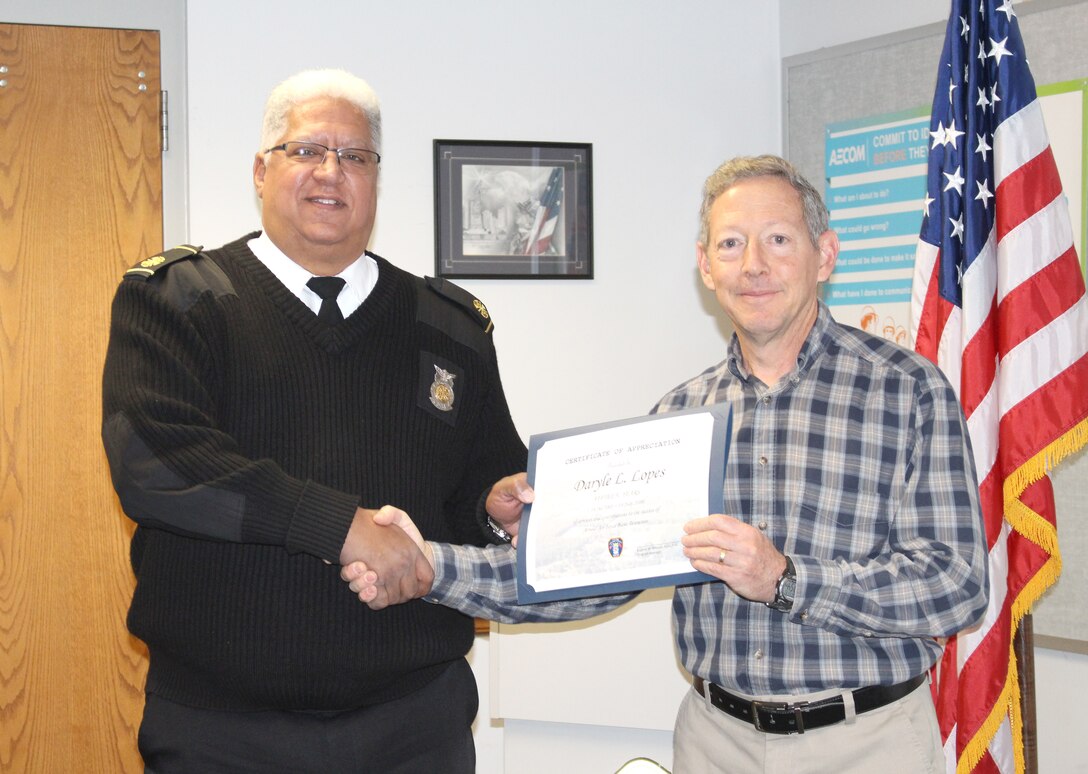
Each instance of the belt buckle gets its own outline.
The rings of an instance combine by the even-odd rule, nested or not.
[[[794,704],[781,702],[751,701],[753,723],[756,729],[765,733],[782,734],[786,735],[795,734],[803,734],[805,731],[802,713],[804,708],[809,703],[805,702]],[[780,728],[773,723],[774,716],[792,713],[796,725],[793,729],[786,727]],[[768,726],[761,719],[761,712],[765,712],[772,723]]]

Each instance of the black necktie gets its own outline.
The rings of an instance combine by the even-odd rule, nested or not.
[[[317,294],[322,300],[318,315],[318,319],[328,324],[340,323],[344,318],[336,300],[345,283],[344,279],[338,277],[324,276],[316,276],[307,281],[307,286]]]

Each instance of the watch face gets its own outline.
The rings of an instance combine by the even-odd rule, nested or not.
[[[766,604],[773,609],[788,613],[792,609],[796,590],[796,578],[794,566],[790,558],[786,557],[786,568],[782,575],[776,583],[775,596],[772,602]]]
[[[796,578],[788,568],[786,572],[779,580],[776,587],[775,596],[773,602],[768,605],[774,609],[784,612],[792,610],[796,587]]]

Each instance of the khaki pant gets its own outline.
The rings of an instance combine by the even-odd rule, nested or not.
[[[674,735],[674,774],[744,774],[760,772],[767,774],[837,774],[841,772],[892,774],[945,774],[945,761],[929,684],[925,682],[906,697],[838,724],[793,735],[778,735],[761,732],[750,724],[726,715],[693,689],[685,697],[678,713]],[[825,692],[805,699],[819,700],[835,693]]]

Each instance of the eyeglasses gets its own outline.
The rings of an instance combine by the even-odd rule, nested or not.
[[[315,142],[289,141],[267,149],[263,152],[283,151],[289,161],[310,166],[319,166],[323,164],[328,153],[334,153],[344,171],[356,174],[369,175],[376,174],[381,158],[379,154],[371,150],[356,148],[331,148]]]

